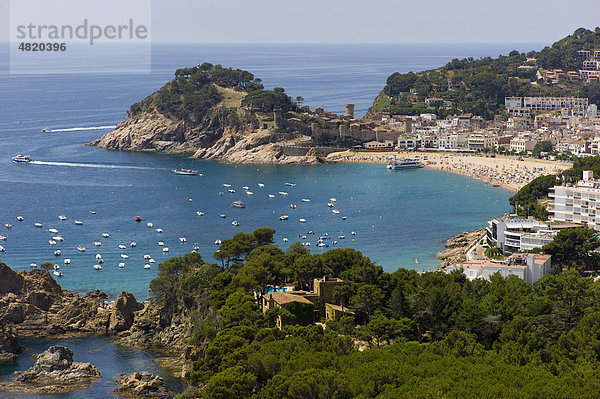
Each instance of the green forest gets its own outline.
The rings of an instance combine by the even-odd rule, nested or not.
[[[209,264],[196,252],[160,264],[159,275],[150,285],[154,298],[164,303],[182,302],[186,306],[195,326],[190,342],[198,351],[198,357],[185,377],[189,387],[178,398],[378,398],[430,398],[434,397],[491,398],[592,398],[598,395],[600,384],[597,374],[600,364],[600,284],[574,270],[555,270],[532,286],[515,276],[470,281],[461,273],[426,272],[422,274],[402,268],[390,274],[354,249],[334,249],[321,254],[312,254],[299,243],[294,243],[284,252],[273,244],[274,229],[262,228],[250,233],[238,233],[215,254],[220,264]],[[310,325],[285,308],[272,308],[263,314],[254,295],[289,282],[306,289],[312,279],[324,275],[341,278],[346,284],[335,289],[336,300],[354,310],[356,315]],[[277,316],[287,321],[282,330],[274,327]]]
[[[479,59],[470,58],[452,60],[442,68],[420,72],[394,73],[388,77],[385,87],[374,103],[370,113],[385,111],[395,114],[416,115],[425,112],[434,112],[440,117],[458,113],[470,113],[489,119],[504,112],[504,97],[509,96],[567,96],[588,97],[591,103],[600,103],[600,83],[594,83],[584,86],[578,83],[564,82],[557,86],[547,86],[536,78],[537,69],[522,70],[517,67],[527,64],[527,58],[536,58],[538,67],[546,69],[561,69],[568,71],[581,69],[582,58],[577,58],[577,50],[600,50],[600,27],[592,31],[580,28],[572,34],[537,52],[522,53],[515,51],[497,58],[487,57]],[[437,102],[429,108],[423,101],[429,97],[441,98],[443,102]]]

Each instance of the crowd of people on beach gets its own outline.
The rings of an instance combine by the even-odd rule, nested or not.
[[[379,154],[369,153],[343,153],[335,154],[328,159],[339,162],[353,162],[388,163],[408,158],[416,157],[426,166],[455,173],[464,174],[490,182],[510,189],[517,190],[539,176],[558,173],[569,166],[550,162],[539,162],[533,159],[505,158],[491,158],[479,155],[455,154],[400,154],[383,153]]]

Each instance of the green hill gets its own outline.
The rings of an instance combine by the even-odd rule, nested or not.
[[[367,115],[371,116],[379,112],[389,112],[394,114],[415,115],[425,112],[432,112],[441,117],[457,113],[470,113],[489,119],[504,112],[504,96],[561,96],[568,95],[589,98],[591,103],[600,103],[600,83],[593,83],[586,86],[579,83],[563,82],[554,86],[545,85],[537,75],[538,69],[561,69],[565,71],[578,71],[581,67],[582,59],[577,56],[578,50],[600,50],[600,27],[592,31],[580,28],[572,34],[537,52],[533,51],[526,53],[511,51],[509,55],[496,58],[487,57],[479,59],[455,59],[439,69],[404,74],[396,72],[388,77],[386,85],[373,104]],[[535,58],[537,62],[535,68],[523,69],[518,66],[533,65],[527,58]],[[425,98],[439,98],[426,104]]]

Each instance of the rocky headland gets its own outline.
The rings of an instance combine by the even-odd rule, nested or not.
[[[159,376],[144,372],[142,373],[137,372],[130,375],[123,374],[118,381],[114,382],[120,386],[113,391],[120,395],[135,399],[155,398],[157,399],[168,398],[172,396],[172,392],[169,391],[163,379]]]
[[[197,67],[178,70],[175,79],[142,101],[133,105],[126,118],[112,131],[89,144],[108,149],[135,151],[150,151],[185,154],[197,158],[218,160],[230,163],[276,164],[316,164],[324,161],[322,150],[315,149],[310,137],[312,121],[301,118],[306,109],[298,106],[280,89],[272,91],[263,90],[259,79],[255,79],[249,72],[224,68],[207,64]]]
[[[466,251],[470,248],[485,234],[486,230],[484,227],[473,232],[464,232],[450,238],[445,245],[445,250],[441,251],[437,254],[437,258],[444,261],[442,267],[452,264],[465,259]]]

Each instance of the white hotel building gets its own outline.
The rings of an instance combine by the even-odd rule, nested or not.
[[[548,196],[553,199],[551,212],[555,221],[559,221],[580,223],[600,231],[600,180],[594,180],[592,171],[583,171],[583,179],[578,181],[576,185],[564,186],[566,185],[554,186]]]

